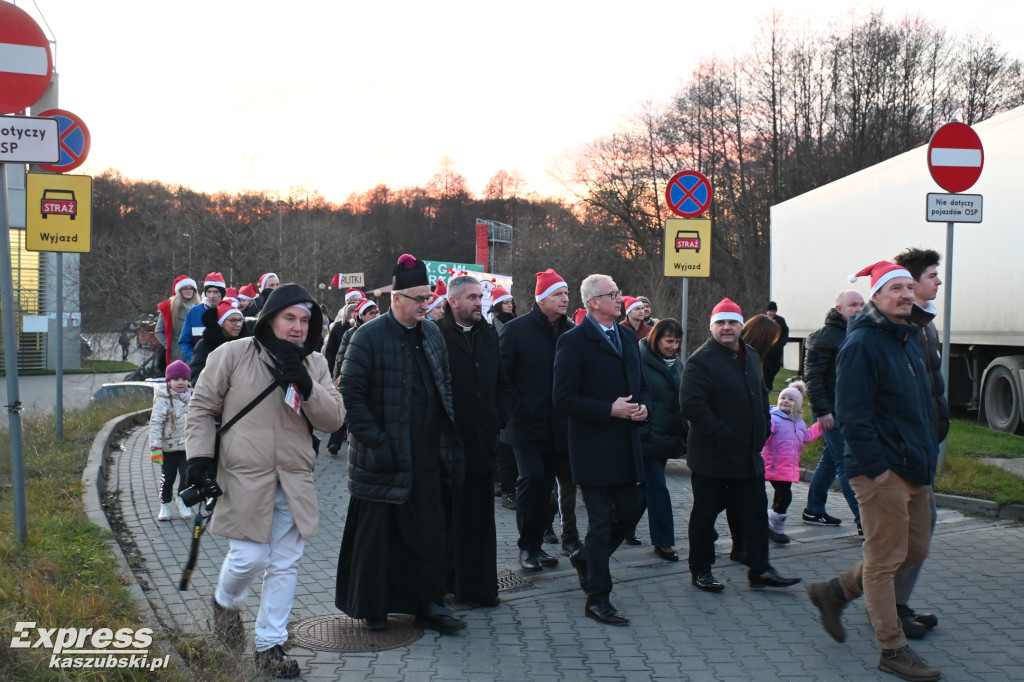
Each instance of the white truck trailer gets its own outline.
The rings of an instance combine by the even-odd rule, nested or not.
[[[939,312],[935,322],[942,339],[944,295],[952,290],[951,341],[948,387],[950,405],[978,410],[993,430],[1024,433],[1024,107],[1020,107],[973,126],[984,146],[984,169],[978,182],[965,193],[983,195],[983,221],[979,224],[957,223],[954,230],[952,282],[944,282],[934,303]],[[840,291],[853,288],[868,296],[869,277],[850,285],[847,276],[879,260],[888,260],[907,247],[933,248],[946,258],[946,224],[925,221],[926,194],[945,192],[932,180],[927,167],[927,145],[913,150],[772,207],[771,212],[771,296],[790,326],[792,340],[801,341],[824,323],[825,316]],[[794,349],[790,347],[786,365],[791,367]],[[944,280],[945,259],[938,270]]]

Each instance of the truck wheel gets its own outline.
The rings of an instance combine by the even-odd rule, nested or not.
[[[1021,397],[1018,387],[1010,370],[1002,366],[997,366],[992,368],[985,385],[984,392],[984,407],[989,427],[994,430],[1003,432],[1016,433],[1021,429]]]

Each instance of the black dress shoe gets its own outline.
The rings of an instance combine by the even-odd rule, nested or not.
[[[553,530],[553,526],[549,526],[545,531],[543,537],[544,543],[551,544],[557,544],[559,541],[558,537]]]
[[[630,536],[623,539],[623,543],[629,545],[634,546],[638,546],[644,543],[634,536]]]
[[[570,563],[575,569],[578,575],[579,585],[584,592],[587,592],[588,587],[587,574],[587,566],[580,549],[570,554],[569,559]]]
[[[770,568],[766,571],[758,575],[753,571],[748,571],[748,580],[751,588],[772,587],[788,587],[801,582],[801,578],[782,578],[774,568]]]
[[[655,554],[659,556],[660,558],[668,561],[677,562],[679,559],[678,554],[673,550],[669,549],[667,551],[658,546],[655,546],[654,549]]]
[[[375,618],[368,618],[364,619],[364,629],[371,631],[382,631],[387,629],[388,625],[387,617],[381,619]]]
[[[500,603],[500,598],[496,596],[495,597],[475,600],[468,600],[466,603],[472,608],[486,608],[498,606]]]
[[[544,567],[552,568],[557,566],[559,562],[557,558],[548,554],[547,552],[542,549],[537,552],[540,564]]]
[[[745,564],[747,561],[747,559],[741,548],[740,550],[735,548],[730,552],[729,558],[734,561]]]
[[[561,547],[564,554],[568,556],[583,547],[583,543],[578,539],[563,540]]]
[[[716,579],[710,571],[700,572],[692,573],[691,580],[693,585],[704,591],[711,592],[722,592],[726,587]]]
[[[453,634],[466,628],[466,623],[458,617],[454,616],[450,610],[439,604],[431,603],[424,609],[419,612],[416,617],[416,625],[423,628],[433,629],[443,634]]]
[[[586,605],[585,615],[590,618],[609,625],[622,626],[628,625],[629,619],[623,616],[608,602],[599,602]]]
[[[520,550],[519,562],[522,569],[531,572],[542,571],[542,566],[540,560],[539,555],[536,551],[524,550]]]

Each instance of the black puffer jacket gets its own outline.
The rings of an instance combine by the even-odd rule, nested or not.
[[[404,339],[404,328],[394,317],[392,312],[364,324],[354,331],[344,357],[339,387],[345,402],[349,436],[348,489],[353,496],[370,501],[399,504],[408,500],[412,487],[412,391],[408,389],[409,380],[419,372],[411,349]],[[421,323],[424,351],[447,416],[446,423],[440,425],[442,477],[455,482],[461,481],[463,474],[462,453],[456,442],[449,366],[445,343],[436,325]]]
[[[890,468],[906,480],[925,485],[933,484],[938,454],[935,413],[930,374],[920,353],[917,338],[922,332],[912,324],[895,324],[882,315],[872,302],[865,306],[861,314],[851,320],[848,335],[840,349],[837,364],[836,414],[846,443],[844,465],[848,478],[863,475],[874,478]]]
[[[846,336],[847,321],[839,311],[832,307],[826,316],[824,326],[809,335],[805,344],[804,368],[803,375],[812,412],[815,418],[833,414],[835,410],[836,358],[839,348]]]
[[[672,367],[668,366],[663,358],[648,346],[649,337],[639,342],[640,355],[652,399],[649,419],[641,429],[641,436],[644,458],[662,460],[680,457],[684,454],[688,427],[686,422],[682,419],[679,401],[679,393],[683,364],[682,358],[678,358]]]
[[[764,384],[758,354],[748,345],[744,345],[745,356],[741,364],[738,353],[711,338],[687,359],[683,371],[680,395],[681,414],[690,424],[687,442],[687,462],[693,472],[710,477],[735,479],[764,476],[764,465],[761,450],[770,432],[770,420],[767,389]]]

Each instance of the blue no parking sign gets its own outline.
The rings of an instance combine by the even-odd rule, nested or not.
[[[67,172],[79,167],[86,160],[91,144],[91,138],[87,127],[82,119],[73,113],[62,109],[49,109],[39,114],[40,117],[54,118],[58,121],[60,142],[60,160],[54,164],[40,164],[40,168],[47,171],[59,173]]]
[[[669,207],[675,214],[685,218],[693,218],[701,215],[709,208],[712,198],[712,192],[709,180],[702,174],[696,171],[682,171],[672,176],[666,188],[665,195]]]

